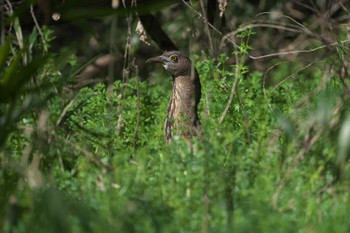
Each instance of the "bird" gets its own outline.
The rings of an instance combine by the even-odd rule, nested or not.
[[[150,58],[145,63],[159,63],[171,74],[173,82],[172,92],[168,106],[166,118],[164,126],[164,136],[167,143],[171,142],[174,135],[184,136],[187,139],[200,133],[201,124],[198,115],[198,107],[201,97],[201,87],[200,78],[189,57],[184,53],[177,51],[165,51],[162,55]]]

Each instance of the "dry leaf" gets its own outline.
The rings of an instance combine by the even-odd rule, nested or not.
[[[218,1],[219,3],[220,17],[222,17],[227,6],[228,5],[227,0],[220,0]]]
[[[141,41],[148,45],[150,45],[150,44],[147,40],[147,38],[148,40],[147,35],[141,22],[139,20],[136,28],[136,33],[138,34]]]

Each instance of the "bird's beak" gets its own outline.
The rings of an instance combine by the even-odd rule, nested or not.
[[[164,63],[162,62],[166,61],[166,57],[165,57],[162,55],[154,57],[148,59],[146,62],[147,63]]]

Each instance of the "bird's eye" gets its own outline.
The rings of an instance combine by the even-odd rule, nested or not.
[[[171,60],[175,62],[179,61],[178,60],[178,57],[174,55],[175,56],[171,56]]]

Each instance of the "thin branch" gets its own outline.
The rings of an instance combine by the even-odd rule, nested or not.
[[[250,55],[249,57],[253,59],[260,59],[277,56],[287,55],[305,53],[311,53],[331,46],[336,46],[336,45],[348,43],[350,40],[348,39],[349,40],[344,40],[339,42],[335,42],[330,44],[323,45],[318,47],[306,50],[298,50],[282,52],[277,53],[273,53],[265,55],[259,56],[254,56]]]
[[[266,100],[268,99],[267,96],[266,89],[266,85],[267,75],[270,71],[271,70],[275,68],[277,66],[281,64],[286,63],[286,61],[280,61],[282,62],[278,62],[267,69],[264,75],[263,80],[263,92]],[[273,109],[270,103],[268,102],[267,101],[268,106],[272,112]]]
[[[183,5],[185,5],[198,15],[200,19],[204,22],[205,22],[205,19],[203,15],[199,12],[194,9],[184,0],[181,1],[185,4]],[[222,32],[216,28],[216,27],[211,24],[212,23],[207,22],[207,24],[210,28],[214,29],[212,30],[214,31],[220,35],[222,35]],[[235,45],[236,45],[234,41],[229,38],[227,38],[227,40],[234,44]]]
[[[136,77],[137,84],[136,88],[137,86],[137,117],[136,124],[133,136],[133,145],[135,151],[136,149],[136,144],[138,137],[138,133],[140,124],[141,114],[141,105],[140,88],[138,71],[138,67],[135,62],[135,58],[134,58],[131,64],[134,69]]]
[[[332,183],[336,181],[336,177],[334,177],[326,183],[322,188],[318,190],[316,194],[319,195],[326,191],[331,185]]]
[[[205,13],[204,5],[203,0],[198,1],[200,2],[201,10],[202,10],[202,14],[204,21],[205,26],[205,30],[207,34],[210,48],[210,52],[212,56],[213,55],[214,49],[212,40],[208,24],[209,24],[207,17]]]
[[[275,208],[277,208],[278,204],[278,198],[280,193],[286,184],[289,179],[291,175],[295,170],[303,159],[305,154],[308,152],[311,147],[315,144],[322,134],[324,129],[320,129],[314,136],[311,136],[311,132],[313,127],[310,127],[309,130],[308,134],[306,135],[304,140],[303,143],[304,146],[302,147],[297,155],[294,160],[292,165],[291,166],[284,175],[273,195],[272,198],[272,203]]]
[[[132,16],[131,14],[127,16],[127,35],[125,47],[124,56],[123,73],[122,72],[123,83],[125,83],[127,78],[129,78],[129,73],[130,75],[129,69],[130,57],[131,39],[131,28]],[[123,0],[124,7],[126,8],[125,2]]]
[[[318,11],[314,10],[317,8],[315,8],[303,3],[299,0],[293,0],[292,2],[295,4],[305,8],[306,9],[312,11],[314,13],[318,13]]]
[[[126,41],[124,54],[124,58],[122,74],[122,83],[125,84],[127,80],[128,78],[129,80],[130,71],[129,67],[130,59],[131,38],[131,29],[132,15],[130,14],[126,17],[127,23],[127,36]],[[118,113],[117,130],[118,134],[120,132],[124,125],[123,123],[123,119],[122,115],[123,107],[124,93],[125,85],[123,85],[120,92],[121,92],[121,103],[118,107]],[[125,9],[127,8],[125,2],[125,0],[122,1],[122,2]]]
[[[201,13],[197,11],[190,5],[184,0],[181,1],[194,12],[204,21],[202,22],[205,22],[205,18]],[[216,32],[220,35],[222,35],[222,32],[221,32],[214,26],[208,22],[206,23]]]
[[[4,0],[0,0],[0,8],[1,6],[0,12],[1,10],[0,19],[0,43],[2,46],[5,42],[5,15],[2,8],[5,8],[4,4]]]
[[[13,21],[13,26],[18,44],[19,47],[22,51],[24,48],[24,42],[22,30],[19,19],[18,17],[15,17]],[[11,1],[7,0],[5,0],[8,5],[9,9],[9,15],[12,16],[13,16],[14,13],[13,8],[11,4]],[[27,56],[27,54],[28,53],[24,52],[22,58],[23,60],[23,64],[26,65],[28,61]]]
[[[315,60],[317,61],[314,61],[301,68],[289,75],[278,83],[272,90],[271,92],[275,91],[275,90],[285,82],[291,78],[292,78],[297,74],[302,71],[310,67],[317,62],[319,62],[319,60]]]
[[[60,115],[57,121],[56,122],[56,126],[58,126],[62,123],[63,117],[64,119],[70,107],[73,106],[73,105],[76,101],[77,97],[76,95],[72,100],[70,100],[68,104],[65,106]]]
[[[82,153],[87,160],[93,163],[98,167],[104,168],[110,171],[113,171],[113,167],[109,165],[104,164],[99,158],[95,157],[95,155],[84,148],[73,142],[55,134],[51,136],[58,137],[60,137],[66,144],[70,145],[74,148]],[[72,154],[77,155],[75,156],[79,157],[79,155],[74,153]]]
[[[325,71],[323,75],[323,77],[320,83],[316,88],[316,89],[309,91],[306,95],[302,97],[300,101],[296,102],[295,107],[297,109],[301,108],[304,104],[309,103],[310,103],[312,97],[315,96],[325,89],[332,77],[334,77],[335,73],[330,67],[326,66],[323,70]]]
[[[220,43],[220,48],[222,48],[225,41],[232,37],[234,37],[236,34],[246,30],[250,28],[254,28],[263,27],[279,29],[286,31],[297,32],[295,33],[300,33],[303,31],[290,27],[288,27],[284,25],[280,25],[264,23],[256,23],[254,24],[250,24],[240,27],[236,30],[225,35],[222,39]]]
[[[45,39],[43,33],[39,24],[37,20],[33,9],[33,5],[31,3],[30,8],[30,12],[35,25],[41,38],[43,44],[45,44]],[[45,46],[43,46],[45,52],[47,52],[47,47]]]
[[[309,29],[305,26],[297,21],[291,17],[290,16],[279,13],[273,12],[262,12],[257,15],[257,17],[263,15],[277,15],[283,18],[286,18],[290,20],[300,27],[300,28],[304,29],[304,31],[308,34],[314,35],[315,37],[315,33],[314,33]]]
[[[339,0],[336,0],[337,2],[344,11],[349,14],[350,13],[348,9],[344,6],[343,2]]]
[[[275,208],[279,207],[278,206],[278,201],[279,195],[282,190],[291,176],[292,174],[300,164],[303,159],[304,159],[305,155],[312,147],[324,133],[324,127],[321,125],[319,130],[312,136],[311,134],[312,134],[314,124],[309,127],[309,128],[308,132],[305,137],[303,143],[304,146],[301,148],[291,165],[284,175],[274,193],[272,197],[272,203]],[[334,116],[339,115],[339,113],[342,108],[343,103],[340,100],[333,108],[331,111],[333,117]],[[339,122],[339,120],[334,120],[332,121],[331,121],[329,126],[330,128],[334,128]],[[324,189],[322,189],[316,194],[318,194]],[[327,187],[328,183],[327,185],[324,187]],[[329,182],[333,182],[333,179],[332,181]]]
[[[231,90],[229,99],[223,112],[219,120],[219,125],[221,125],[232,103],[235,92],[236,87],[238,82],[239,72],[239,67],[238,69],[239,64],[237,61],[236,66],[235,77]]]
[[[110,27],[111,27],[110,31],[109,46],[109,53],[110,59],[107,64],[108,64],[108,74],[107,79],[108,89],[111,90],[113,85],[113,81],[115,77],[115,60],[117,48],[116,42],[115,38],[117,38],[117,16],[112,16]]]
[[[228,112],[229,109],[232,103],[234,95],[235,95],[235,91],[237,86],[239,75],[239,64],[240,64],[237,52],[235,55],[236,68],[235,66],[235,78],[233,83],[232,86],[230,94],[229,99],[221,116],[219,120],[218,126],[219,125],[221,125]],[[239,47],[234,44],[235,49],[239,49],[237,48]]]

